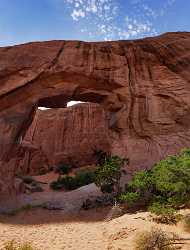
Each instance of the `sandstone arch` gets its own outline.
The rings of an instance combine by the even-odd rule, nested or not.
[[[110,111],[110,128],[113,133],[112,152],[127,156],[131,159],[130,170],[149,167],[156,161],[168,154],[177,152],[183,147],[190,146],[190,40],[190,33],[186,32],[168,33],[158,37],[131,41],[123,41],[90,43],[78,41],[60,41],[38,42],[10,47],[0,48],[0,195],[11,193],[14,189],[14,163],[20,140],[33,118],[37,105],[49,107],[64,107],[69,100],[75,100],[97,102]]]
[[[73,106],[70,106],[66,108],[53,108],[45,110],[38,109],[33,120],[24,137],[21,144],[22,150],[16,168],[16,172],[22,174],[37,175],[42,172],[45,172],[52,168],[57,166],[62,163],[67,164],[73,168],[77,168],[95,164],[97,161],[97,156],[96,152],[100,151],[110,152],[110,138],[108,126],[108,120],[109,116],[99,104],[93,103],[86,103],[78,103]]]

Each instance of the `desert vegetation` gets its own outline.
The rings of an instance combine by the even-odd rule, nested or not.
[[[55,172],[61,174],[59,175],[64,175],[69,174],[72,168],[70,168],[72,167],[67,164],[62,164],[64,163],[60,164],[59,165],[55,167]]]
[[[34,249],[31,244],[27,242],[22,244],[18,244],[16,241],[12,240],[7,242],[4,244],[4,246],[3,250],[36,250],[38,249]]]
[[[95,182],[96,185],[100,187],[103,193],[111,193],[115,191],[119,192],[120,188],[120,179],[123,171],[122,168],[124,164],[127,160],[121,158],[117,156],[112,156],[100,150],[95,152],[96,158],[97,156],[97,161],[98,165],[96,170],[85,170],[77,172],[75,176],[70,174],[72,169],[69,165],[65,164],[60,164],[55,168],[55,172],[59,174],[58,179],[50,184],[50,187],[55,190],[59,190],[63,189],[68,190],[73,190],[85,185]]]
[[[179,154],[174,156],[170,156],[163,160],[159,162],[150,170],[146,170],[140,171],[135,173],[132,179],[128,184],[124,193],[122,193],[117,197],[120,202],[126,203],[128,207],[142,205],[148,208],[149,211],[157,215],[158,222],[167,223],[176,223],[181,217],[177,214],[177,210],[181,208],[189,206],[190,196],[190,149],[185,149]]]
[[[99,154],[98,166],[94,169],[78,170],[75,174],[69,165],[61,164],[55,169],[59,176],[57,180],[51,183],[51,188],[55,190],[73,190],[93,182],[100,188],[103,194],[94,198],[94,202],[87,198],[81,207],[86,210],[91,209],[88,213],[93,213],[92,208],[104,209],[105,205],[108,211],[104,218],[104,222],[110,222],[123,215],[130,223],[144,216],[144,221],[147,226],[152,224],[159,223],[172,224],[172,227],[168,226],[163,230],[154,226],[152,229],[147,227],[147,231],[131,229],[137,232],[131,241],[136,250],[170,250],[179,249],[189,242],[188,236],[184,233],[190,233],[190,218],[189,214],[181,216],[179,209],[189,207],[190,194],[190,150],[186,149],[174,156],[170,156],[154,165],[151,170],[145,170],[136,172],[129,183],[125,187],[125,191],[120,188],[121,177],[127,174],[127,168],[128,160],[115,156],[107,155],[104,153]],[[5,250],[33,250],[32,246],[28,243],[20,245],[12,241],[5,244]],[[179,221],[183,222],[183,234],[179,236],[174,234],[170,231]],[[130,229],[123,227],[120,231],[126,233],[118,233],[116,240],[120,237],[125,238],[130,233]],[[22,179],[26,185],[32,185],[36,181],[32,178],[25,175]],[[131,220],[131,216],[135,209],[137,213],[139,212],[138,216]],[[144,211],[152,212],[141,215],[142,207]],[[59,206],[54,206],[53,209],[59,209]],[[25,210],[30,210],[30,206],[27,206]]]
[[[173,234],[169,234],[160,229],[156,228],[151,228],[153,229],[149,232],[144,232],[140,233],[136,239],[136,250],[172,250],[179,249],[177,246],[177,245],[182,243],[179,242],[179,238],[177,235]]]
[[[35,180],[36,179],[31,176],[27,176],[17,175],[17,178],[21,180],[22,180],[25,191],[25,192],[29,194],[30,193],[39,192],[43,192],[43,188],[41,186],[42,183],[39,182]]]
[[[188,214],[183,217],[183,222],[184,228],[186,232],[190,233],[190,214]]]
[[[87,185],[94,182],[95,178],[95,176],[94,171],[81,171],[75,174],[77,175],[73,176],[68,175],[69,173],[68,169],[66,168],[62,169],[62,174],[64,171],[64,176],[60,175],[57,180],[52,182],[50,185],[51,188],[55,190],[59,190],[63,189],[68,190],[73,190],[85,185]]]
[[[153,220],[159,223],[176,224],[183,217],[177,212],[181,208],[188,207],[190,200],[190,149],[183,149],[178,155],[170,156],[154,165],[152,169],[148,170],[144,170],[136,172],[130,182],[126,186],[125,190],[121,189],[120,185],[121,175],[127,175],[126,168],[129,159],[123,159],[118,156],[112,156],[102,152],[97,152],[99,163],[95,171],[86,171],[80,172],[73,176],[69,176],[70,168],[67,166],[61,166],[59,171],[60,175],[58,179],[51,183],[51,188],[57,190],[63,189],[68,190],[72,190],[87,184],[94,182],[99,187],[103,193],[111,194],[113,200],[128,209],[133,208],[137,210],[140,208],[148,209],[147,210],[154,214]],[[86,207],[92,207],[88,199],[88,203]],[[106,198],[106,204],[107,202],[107,196]]]
[[[112,196],[112,200],[118,203],[128,209],[132,208],[136,209],[143,208],[154,214],[153,220],[159,223],[176,224],[183,217],[178,213],[178,209],[189,206],[190,197],[190,149],[183,149],[178,155],[170,156],[154,165],[152,169],[139,171],[135,173],[131,180],[126,186],[125,190],[121,189],[120,181],[122,175],[127,175],[126,168],[129,159],[123,159],[118,156],[111,156],[101,151],[96,152],[98,159],[98,164],[96,170],[92,170],[80,171],[74,175],[69,173],[72,171],[70,166],[61,163],[56,169],[59,174],[58,179],[50,184],[50,187],[55,190],[73,190],[85,185],[87,185],[94,182],[101,190],[105,194],[109,194]],[[25,182],[31,182],[32,180],[26,178]],[[88,206],[91,207],[88,199]]]
[[[101,161],[102,164],[97,166],[99,167],[97,169],[95,172],[95,184],[100,187],[103,193],[110,193],[114,192],[117,194],[121,192],[120,187],[120,180],[123,172],[124,173],[125,173],[124,169],[122,169],[125,163],[129,163],[127,159],[123,159],[117,156],[107,156],[109,157],[105,157],[104,161]]]

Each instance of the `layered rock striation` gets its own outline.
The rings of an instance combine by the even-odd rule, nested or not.
[[[54,108],[63,108],[69,100],[77,100],[98,103],[109,111],[109,129],[112,135],[111,152],[130,158],[130,165],[128,171],[150,167],[157,161],[169,154],[177,153],[182,148],[190,146],[190,32],[174,32],[151,38],[147,38],[133,41],[97,42],[92,43],[77,41],[55,41],[31,43],[10,47],[0,48],[0,194],[6,194],[14,191],[14,177],[17,159],[16,153],[21,141],[33,119],[37,105]]]
[[[37,174],[44,169],[48,171],[47,164],[52,167],[56,166],[62,163],[68,164],[73,167],[78,167],[90,164],[96,163],[96,152],[100,150],[109,152],[110,148],[108,124],[107,116],[106,114],[100,105],[91,103],[82,103],[84,104],[79,104],[66,108],[59,108],[44,110],[37,110],[35,117],[22,142],[34,145],[47,157],[41,157],[43,155],[39,153],[37,157],[35,151],[31,151],[30,156],[27,150],[21,162],[22,166],[18,168],[23,170],[24,173]],[[36,155],[36,160],[31,160],[35,157]]]

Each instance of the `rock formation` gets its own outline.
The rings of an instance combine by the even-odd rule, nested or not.
[[[186,32],[178,33],[167,33],[158,37],[142,39],[133,41],[97,42],[92,43],[77,41],[60,41],[38,42],[10,47],[0,48],[0,192],[1,196],[14,191],[14,177],[17,159],[16,153],[22,139],[34,116],[37,106],[56,108],[64,107],[69,100],[76,100],[99,103],[110,112],[109,128],[112,132],[111,151],[116,154],[124,155],[130,158],[129,170],[134,171],[135,169],[151,167],[153,163],[169,154],[176,153],[182,148],[190,146],[190,33]]]
[[[28,142],[28,145],[34,145],[39,151],[29,150],[25,150],[20,162],[18,169],[26,174],[37,174],[41,171],[48,169],[46,166],[55,166],[60,163],[64,163],[74,167],[78,167],[90,164],[96,163],[96,155],[94,151],[101,150],[109,152],[109,145],[110,147],[107,122],[106,114],[100,105],[89,103],[84,103],[82,104],[78,104],[71,107],[58,109],[38,110],[31,125],[28,130],[23,140],[24,143]],[[47,157],[43,157],[42,153],[38,153],[41,152]]]
[[[23,141],[18,149],[16,156],[17,160],[15,165],[16,169],[15,171],[17,175],[21,176],[26,175],[37,175],[44,174],[50,171],[51,166],[49,163],[48,157],[47,156],[44,152],[40,145],[35,145],[31,142],[29,142]]]

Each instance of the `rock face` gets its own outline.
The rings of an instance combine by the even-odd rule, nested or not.
[[[24,142],[28,142],[29,145],[34,145],[43,152],[46,157],[42,157],[42,155],[38,153],[37,160],[29,160],[29,156],[27,152],[23,158],[22,164],[24,173],[26,172],[36,174],[41,171],[40,166],[45,170],[47,169],[46,165],[55,166],[61,163],[65,163],[74,167],[78,167],[97,162],[96,159],[95,151],[98,150],[109,152],[110,147],[106,114],[100,105],[89,103],[85,103],[83,104],[78,104],[71,107],[58,109],[40,110],[37,111],[33,121],[24,138]],[[36,152],[31,150],[30,157],[34,158]]]
[[[50,169],[51,165],[50,166],[49,160],[47,156],[40,145],[35,145],[31,142],[23,141],[18,149],[18,151],[16,155],[17,160],[16,163],[16,174],[19,175],[36,175],[43,174],[47,173]]]
[[[57,108],[65,107],[66,103],[71,100],[91,102],[97,102],[110,112],[109,127],[111,134],[111,152],[131,158],[129,169],[132,173],[135,169],[151,167],[153,163],[170,154],[178,152],[182,148],[190,146],[190,33],[185,32],[169,33],[156,37],[130,41],[103,42],[91,43],[76,41],[55,41],[31,43],[10,47],[0,48],[0,192],[1,196],[14,191],[14,176],[17,158],[16,154],[21,141],[34,116],[37,105],[46,107]]]

